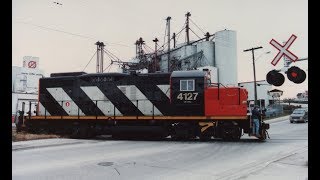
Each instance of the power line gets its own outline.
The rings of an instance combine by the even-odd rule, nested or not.
[[[176,41],[179,39],[180,34],[185,28],[185,26],[186,22],[185,22],[182,28],[176,35],[177,36]],[[165,40],[164,41],[164,44],[160,46],[159,47],[159,51],[162,47],[164,51],[164,49],[165,49],[167,44],[169,43],[165,42]],[[165,34],[164,38],[165,39],[166,33],[166,32],[165,30]],[[170,38],[173,39],[173,38],[174,37]]]
[[[180,32],[176,34],[177,38],[176,37],[176,41],[177,43],[181,34],[181,32],[186,28],[183,28]],[[177,37],[177,35],[178,35],[178,36]]]
[[[132,48],[132,46],[124,45],[126,44],[113,43],[106,43],[110,46],[112,44],[126,47]]]
[[[113,57],[105,51],[104,51],[111,61],[112,64],[113,61],[117,61],[117,62],[121,60],[118,60]]]
[[[201,31],[205,34],[205,32],[197,25],[190,19],[192,18],[188,19]]]
[[[200,40],[202,38],[200,37],[190,28],[189,28]]]
[[[34,26],[42,29],[54,31],[63,33],[71,35],[80,37],[88,39],[96,40],[96,38],[91,37],[83,35],[73,33],[57,29],[55,29],[47,27],[34,24],[25,22],[22,22],[16,21],[16,23],[20,23]]]
[[[94,55],[93,55],[83,70],[84,71],[89,64],[97,52],[96,50],[94,54]]]
[[[166,44],[165,37],[166,37],[167,25],[166,26],[164,36],[163,43],[165,43],[161,46],[164,46]]]
[[[110,66],[111,68],[112,63],[113,65],[112,60],[111,63],[102,71],[105,72],[105,70],[109,68]],[[109,73],[110,68],[108,71]]]
[[[38,25],[31,23],[16,21],[14,22],[18,23],[34,26],[39,28],[42,29],[58,32],[63,33],[70,35],[71,35],[84,38],[87,39],[96,40],[100,38],[96,38],[92,37],[79,34],[69,32],[57,29],[47,27],[39,25]],[[127,45],[116,43],[107,43],[109,42],[105,43],[112,46],[111,44],[127,47],[131,48],[133,48]],[[105,40],[104,42],[106,42]]]
[[[107,55],[109,52],[113,57],[115,59],[119,61],[122,61],[120,59],[109,51],[104,49],[104,51]]]
[[[154,50],[150,47],[145,44],[143,46],[145,50],[149,53],[153,52]],[[150,50],[147,49],[148,47],[149,49]],[[147,48],[146,49],[146,47],[147,47]]]

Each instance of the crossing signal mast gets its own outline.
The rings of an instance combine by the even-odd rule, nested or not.
[[[305,81],[306,77],[306,73],[301,69],[300,68],[295,66],[289,67],[292,62],[308,60],[308,58],[297,59],[299,58],[288,50],[288,49],[297,37],[293,34],[292,35],[287,42],[283,42],[283,46],[273,39],[270,42],[271,46],[272,45],[279,50],[279,52],[276,56],[271,63],[272,65],[276,65],[282,56],[283,56],[284,63],[284,67],[282,69],[278,70],[272,70],[267,73],[266,78],[267,82],[275,86],[280,86],[284,83],[285,79],[284,75],[280,73],[281,71],[287,74],[287,78],[291,81],[297,84],[299,84]]]
[[[275,86],[280,86],[284,83],[285,79],[284,75],[279,72],[283,71],[286,74],[288,79],[293,82],[297,84],[300,84],[305,81],[306,77],[306,75],[305,71],[296,66],[289,67],[292,62],[285,56],[284,57],[284,66],[282,69],[278,70],[272,70],[267,73],[266,78],[267,82]],[[297,61],[301,61],[308,60],[308,58],[303,58],[296,60]]]

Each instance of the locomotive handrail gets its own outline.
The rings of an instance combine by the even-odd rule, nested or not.
[[[210,85],[213,86],[218,87],[218,101],[220,98],[220,85],[224,87],[225,88],[229,88],[221,83],[207,83],[209,87]],[[239,106],[241,104],[240,99],[240,89],[242,88],[239,87],[235,87],[238,88],[239,100],[238,99]],[[246,95],[245,91],[243,89],[242,92]],[[234,95],[236,95],[235,93]]]
[[[209,87],[210,86],[218,87],[218,100],[220,100],[220,86],[225,87],[223,88],[228,88],[228,87],[221,83],[207,83]]]
[[[227,86],[226,86],[221,83],[206,83],[210,86],[211,85],[215,85],[219,88],[221,84],[224,88],[227,88]]]
[[[27,113],[29,118],[30,118],[32,113],[31,112],[31,108],[32,106],[30,105],[35,104],[35,106],[37,106],[37,102],[35,101],[33,101],[29,100],[29,111]],[[37,113],[37,112],[36,111],[36,113]]]

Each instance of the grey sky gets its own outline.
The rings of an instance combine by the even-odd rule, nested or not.
[[[238,81],[253,81],[252,58],[251,52],[243,52],[244,49],[260,46],[264,48],[255,51],[255,56],[259,57],[256,62],[257,80],[264,80],[267,72],[275,68],[279,69],[283,67],[282,60],[275,67],[270,63],[278,51],[269,43],[272,38],[279,42],[288,40],[293,33],[298,37],[289,49],[300,58],[308,57],[308,0],[302,0],[192,0],[177,1],[163,0],[65,0],[13,0],[12,23],[12,65],[22,66],[22,56],[36,56],[40,58],[40,69],[44,70],[47,75],[54,72],[82,71],[96,50],[95,42],[102,41],[107,44],[106,48],[122,60],[126,61],[135,55],[135,48],[134,43],[139,37],[143,38],[149,47],[154,47],[152,40],[156,37],[160,40],[159,44],[163,44],[163,40],[165,31],[166,17],[171,15],[171,33],[180,31],[185,21],[186,12],[191,12],[191,20],[206,32],[214,33],[224,29],[236,30],[237,34],[238,64]],[[296,84],[286,79],[284,85],[275,88],[285,91],[283,97],[293,97],[298,93],[308,89],[308,74],[306,81],[301,84]],[[308,61],[293,63],[308,72]],[[95,72],[95,58],[84,71],[89,72]],[[189,25],[200,37],[203,33],[192,24]],[[185,35],[181,34],[178,40],[180,43],[184,41]],[[105,57],[105,64],[109,66],[110,60]],[[55,5],[54,1],[61,3],[63,5]],[[270,54],[260,55],[270,50]],[[193,39],[197,38],[192,34]]]

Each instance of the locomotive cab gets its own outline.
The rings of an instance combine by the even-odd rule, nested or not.
[[[206,72],[197,70],[192,71],[173,71],[170,78],[171,94],[171,104],[175,107],[175,111],[180,115],[188,116],[193,115],[198,115],[196,116],[204,115],[204,101],[205,75]]]

